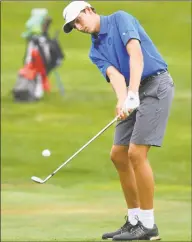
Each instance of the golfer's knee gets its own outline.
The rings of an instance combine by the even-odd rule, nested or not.
[[[113,163],[117,163],[118,162],[120,157],[119,158],[120,155],[118,151],[113,148],[112,149],[110,153],[110,157]]]
[[[129,163],[130,161],[132,165],[134,169],[135,169],[141,165],[141,164],[147,160],[147,154],[149,147],[142,145],[144,146],[139,145],[131,144],[128,151],[128,155]]]
[[[128,168],[128,163],[127,148],[126,150],[123,148],[116,147],[112,147],[110,155],[110,157],[113,163],[118,171],[126,171]]]

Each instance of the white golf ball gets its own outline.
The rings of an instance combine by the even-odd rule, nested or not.
[[[50,150],[46,149],[42,151],[42,156],[47,157],[49,157],[51,154]]]

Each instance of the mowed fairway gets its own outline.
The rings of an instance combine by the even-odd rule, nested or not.
[[[90,37],[75,32],[71,35],[60,34],[60,39],[67,59],[59,70],[65,86],[65,96],[61,97],[57,89],[53,74],[51,75],[52,91],[50,95],[46,95],[42,102],[30,104],[13,104],[10,92],[16,79],[17,71],[21,66],[25,47],[25,42],[20,36],[24,28],[24,24],[27,19],[32,8],[37,7],[47,7],[54,21],[51,30],[52,34],[63,25],[62,12],[65,2],[49,2],[1,2],[2,15],[1,20],[2,33],[1,38],[1,164],[1,216],[1,241],[101,241],[101,236],[104,232],[116,229],[122,225],[127,211],[119,183],[117,174],[109,158],[110,149],[113,141],[113,126],[88,147],[44,185],[35,184],[29,178],[34,175],[44,178],[52,172],[114,118],[114,108],[116,104],[116,98],[109,84],[107,84],[97,69],[93,66],[88,58],[90,42]],[[190,153],[191,145],[191,9],[191,2],[91,2],[99,13],[106,15],[120,9],[130,12],[139,19],[169,64],[169,70],[174,79],[176,88],[175,97],[162,149],[153,148],[150,152],[150,161],[154,170],[156,183],[155,206],[156,221],[163,241],[191,241],[191,157]],[[53,152],[50,158],[41,157],[41,151],[47,148]]]

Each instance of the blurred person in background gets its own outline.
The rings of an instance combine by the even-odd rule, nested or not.
[[[160,240],[158,229],[155,223],[153,202],[154,198],[154,181],[152,169],[148,161],[148,152],[152,146],[161,147],[166,128],[168,118],[174,93],[174,85],[166,63],[156,47],[144,29],[136,18],[129,14],[123,11],[118,11],[108,16],[101,16],[97,14],[95,10],[89,3],[82,1],[73,1],[64,9],[63,14],[65,22],[63,29],[65,33],[69,33],[74,29],[83,33],[91,34],[91,38],[92,44],[89,56],[92,61],[98,68],[101,72],[106,80],[110,83],[116,94],[117,98],[116,114],[119,118],[115,131],[114,144],[111,151],[111,158],[118,172],[128,209],[128,216],[125,224],[119,229],[114,232],[107,233],[102,236],[103,239],[112,238],[117,241],[128,240]]]

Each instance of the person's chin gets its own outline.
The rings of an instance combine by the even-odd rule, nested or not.
[[[89,34],[94,34],[96,32],[94,30],[90,30],[86,32]]]
[[[93,34],[89,31],[81,31],[82,33],[89,34]]]

